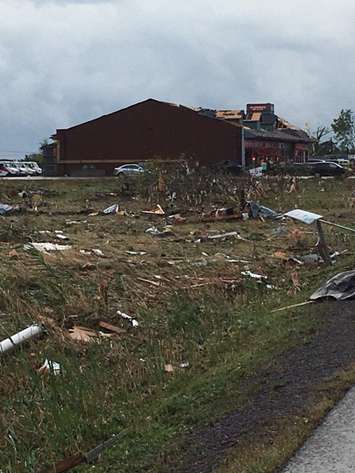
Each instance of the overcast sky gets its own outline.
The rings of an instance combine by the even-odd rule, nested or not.
[[[58,128],[64,128],[112,111],[150,97],[195,106],[218,108],[244,108],[247,102],[270,101],[276,104],[276,113],[302,126],[307,123],[314,128],[319,124],[327,124],[343,108],[355,108],[355,4],[354,0],[269,0],[177,0],[0,0],[0,116],[1,122],[0,151],[31,151],[36,149],[40,141],[48,137]]]

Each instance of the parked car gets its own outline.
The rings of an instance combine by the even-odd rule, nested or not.
[[[36,164],[38,163],[26,162],[26,161],[22,163],[19,163],[20,165],[21,172],[26,173],[27,176],[34,176],[38,175],[38,173],[36,169],[32,164]]]
[[[11,177],[19,176],[20,174],[19,170],[13,163],[9,162],[5,163],[3,165],[6,170],[8,174],[8,176],[13,176]]]
[[[34,175],[34,172],[27,166],[25,162],[17,162],[13,163],[13,166],[17,168],[20,176],[29,176]]]
[[[42,169],[38,164],[37,162],[25,162],[24,164],[29,168],[32,170],[34,175],[41,175],[43,174],[43,170]]]
[[[310,173],[314,175],[327,176],[338,176],[342,175],[346,173],[346,169],[340,165],[336,163],[332,162],[328,162],[324,161],[324,162],[307,163],[310,168]]]
[[[8,172],[5,166],[1,164],[0,165],[0,177],[6,177],[8,176]]]
[[[350,169],[351,167],[351,165],[350,160],[346,159],[337,159],[336,161],[332,161],[347,169]]]
[[[318,158],[309,158],[307,162],[308,163],[313,163],[326,162],[325,160]],[[301,164],[303,164],[302,162]]]
[[[144,173],[145,171],[143,167],[137,164],[126,164],[119,167],[115,168],[113,174],[114,176],[129,175],[138,175]]]

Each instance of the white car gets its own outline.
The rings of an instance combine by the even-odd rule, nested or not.
[[[42,175],[43,171],[41,167],[39,166],[37,162],[26,162],[26,167],[27,167],[32,170],[34,175]]]
[[[37,175],[36,171],[29,165],[31,163],[25,162],[18,164],[21,174],[29,176],[33,176]]]
[[[6,163],[3,165],[8,174],[8,176],[19,176],[20,174],[20,172],[18,168],[12,163]]]
[[[3,164],[0,164],[0,177],[7,177],[8,175],[9,174],[7,170]]]
[[[127,164],[119,167],[115,168],[113,172],[114,176],[126,175],[138,175],[144,173],[144,168],[141,166],[137,164]]]

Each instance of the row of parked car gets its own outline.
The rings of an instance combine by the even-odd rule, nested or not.
[[[351,165],[350,161],[341,160],[341,163],[337,160],[324,160],[315,158],[311,158],[305,163],[295,165],[302,170],[306,170],[309,174],[323,176],[340,176],[345,174],[351,170]]]
[[[341,176],[348,172],[351,168],[350,164],[346,163],[346,165],[337,162],[318,159],[310,159],[304,163],[294,163],[286,169],[290,172],[295,171],[297,174],[327,176]],[[114,176],[133,175],[138,175],[145,172],[144,166],[137,164],[126,164],[114,169]],[[220,163],[219,170],[222,170],[229,174],[239,175],[243,172],[241,166],[236,163],[227,161],[227,162]],[[262,172],[262,168],[251,169],[249,172],[256,177],[263,174]]]
[[[9,177],[32,176],[37,176],[42,175],[42,170],[40,166],[36,162],[16,161],[0,161],[0,177]]]

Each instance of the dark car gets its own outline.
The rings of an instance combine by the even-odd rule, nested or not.
[[[338,176],[342,175],[346,173],[346,169],[340,165],[336,163],[330,162],[311,162],[306,164],[306,165],[309,169],[310,173],[314,175],[327,176]]]
[[[327,162],[323,159],[319,158],[320,159],[316,158],[309,158],[307,162],[308,163],[312,163]]]

